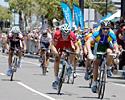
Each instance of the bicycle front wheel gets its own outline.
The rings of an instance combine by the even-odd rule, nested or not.
[[[98,92],[98,97],[99,99],[103,99],[105,90],[106,77],[106,73],[105,70],[101,70],[103,71],[100,71],[99,79]]]
[[[63,82],[64,82],[65,76],[66,67],[67,66],[63,65],[62,71],[61,71],[59,79],[58,88],[58,94],[60,94]]]

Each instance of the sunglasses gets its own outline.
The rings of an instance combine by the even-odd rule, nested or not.
[[[104,30],[109,30],[111,28],[101,28]]]

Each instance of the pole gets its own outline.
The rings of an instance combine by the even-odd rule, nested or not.
[[[89,6],[88,13],[88,29],[90,26],[90,8]]]
[[[107,14],[108,10],[107,12],[108,8],[108,0],[106,0],[106,16]]]
[[[121,0],[121,17],[125,17],[125,0]]]
[[[79,6],[81,8],[83,16],[84,16],[84,0],[79,0]],[[83,19],[84,22],[84,19]],[[83,17],[84,18],[84,17]]]

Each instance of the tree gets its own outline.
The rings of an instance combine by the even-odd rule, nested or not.
[[[96,3],[94,3],[94,0],[85,0],[85,6],[84,4],[85,8],[90,8],[88,7],[93,8],[103,16],[106,14],[106,3],[103,3],[107,0],[96,0]],[[107,7],[107,12],[114,13],[116,10],[116,8],[112,2],[110,2],[112,1],[108,2]],[[97,2],[98,2],[98,3],[97,4]],[[100,2],[100,3],[99,4],[99,2]],[[102,2],[102,3],[101,4],[101,2]]]
[[[4,20],[8,20],[9,18],[9,21],[12,17],[11,13],[10,13],[9,9],[5,8],[1,6],[0,7],[0,21],[1,19]]]

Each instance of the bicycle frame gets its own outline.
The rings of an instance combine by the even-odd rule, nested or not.
[[[71,75],[68,75],[67,70],[68,67],[70,63],[69,60],[69,56],[70,54],[74,54],[75,53],[70,51],[64,50],[63,49],[64,57],[62,61],[62,69],[60,73],[59,78],[58,91],[58,93],[59,95],[62,87],[63,82],[64,83],[66,76],[69,76],[68,77],[67,84],[69,82],[70,76]],[[74,76],[73,79],[72,83],[74,83]]]

